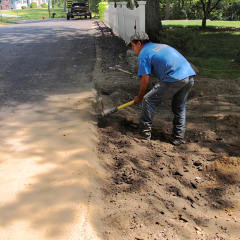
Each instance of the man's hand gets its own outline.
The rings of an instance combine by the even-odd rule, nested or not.
[[[134,100],[134,104],[140,104],[142,102],[142,98],[141,98],[137,96],[136,96]]]

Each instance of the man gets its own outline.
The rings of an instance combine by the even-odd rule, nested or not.
[[[160,104],[165,99],[170,97],[172,100],[172,111],[174,115],[173,124],[173,129],[171,143],[175,145],[179,145],[185,143],[183,139],[184,139],[186,120],[186,101],[191,88],[194,84],[194,80],[193,78],[196,74],[191,65],[178,51],[168,45],[149,42],[149,36],[145,33],[135,33],[130,39],[132,49],[138,56],[138,74],[141,78],[140,88],[137,96],[135,97],[134,101],[137,105],[142,102],[142,113],[140,119],[140,130],[142,135],[147,139],[151,139],[152,123],[156,106]],[[146,92],[149,85],[149,80],[150,74],[155,75],[160,81],[145,95]]]

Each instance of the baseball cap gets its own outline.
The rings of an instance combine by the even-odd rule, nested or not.
[[[135,34],[134,34],[130,37],[129,41],[126,41],[126,45],[128,46],[132,45],[131,44],[130,45],[131,41],[138,40],[149,40],[149,35],[148,37],[147,33],[143,32],[135,32]]]
[[[135,34],[130,37],[130,42],[136,40],[141,40],[139,41],[144,40],[149,40],[149,37],[147,33],[143,32],[136,32]]]

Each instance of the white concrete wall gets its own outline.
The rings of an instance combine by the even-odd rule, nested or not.
[[[146,1],[138,1],[139,7],[132,10],[128,9],[127,6],[127,2],[117,2],[115,8],[115,4],[114,2],[110,2],[105,12],[105,18],[104,20],[107,25],[111,28],[112,28],[113,32],[118,35],[127,43],[129,42],[130,38],[135,32],[135,31],[140,32],[141,31],[145,32],[145,7]],[[136,26],[136,31],[134,28],[134,26]]]

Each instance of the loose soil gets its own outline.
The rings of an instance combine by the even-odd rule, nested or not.
[[[176,147],[169,143],[172,125],[172,118],[169,101],[165,103],[157,111],[153,125],[153,139],[149,141],[141,139],[138,134],[138,122],[141,106],[135,106],[127,108],[105,118],[99,117],[98,128],[100,137],[98,152],[102,164],[109,174],[109,184],[103,189],[105,200],[105,211],[106,215],[103,220],[106,227],[104,239],[129,240],[162,240],[166,239],[175,240],[179,239],[210,240],[235,240],[240,239],[240,150],[240,130],[239,126],[240,118],[240,79],[211,79],[196,77],[196,82],[189,97],[187,113],[187,123],[186,140],[187,144]],[[137,95],[139,83],[135,68],[131,63],[131,58],[127,57],[127,49],[123,41],[112,33],[102,22],[98,22],[99,34],[97,41],[97,64],[95,72],[95,84],[98,94],[97,112],[130,101]],[[152,79],[152,85],[157,80]]]

